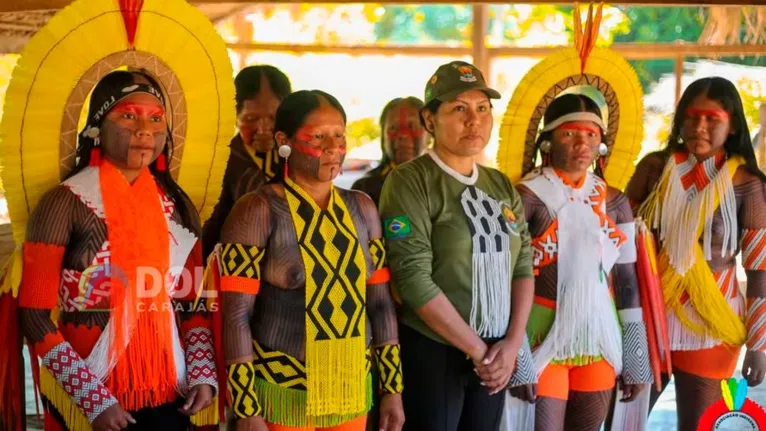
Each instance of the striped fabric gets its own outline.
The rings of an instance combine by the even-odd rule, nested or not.
[[[746,324],[748,333],[747,344],[748,350],[761,352],[766,351],[766,298],[758,297],[748,298],[748,307]]]
[[[704,189],[719,172],[726,160],[724,152],[720,152],[714,157],[709,158],[699,164],[694,157],[685,152],[677,152],[675,156],[681,176],[681,181],[688,199],[691,199]]]
[[[742,259],[743,263],[743,267],[747,270],[762,270],[766,269],[766,229],[757,229],[753,230],[749,229],[745,229],[742,241],[742,245],[743,255]]]

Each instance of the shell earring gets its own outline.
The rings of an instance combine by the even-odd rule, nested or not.
[[[291,147],[283,144],[278,148],[278,152],[279,156],[285,159],[289,158],[291,154]]]
[[[602,157],[607,155],[609,149],[607,145],[603,142],[599,144],[598,151],[599,155],[602,156]]]
[[[551,141],[545,140],[540,143],[540,151],[544,153],[549,153],[551,149],[552,145]]]

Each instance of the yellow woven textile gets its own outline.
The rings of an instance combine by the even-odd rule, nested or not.
[[[368,397],[366,382],[367,363],[366,356],[366,263],[351,216],[337,190],[333,186],[327,210],[320,209],[310,196],[291,180],[286,177],[285,192],[300,247],[306,278],[306,351],[307,397],[306,413],[309,418],[331,414],[345,415],[365,411]]]

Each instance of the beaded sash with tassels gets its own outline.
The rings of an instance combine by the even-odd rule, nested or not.
[[[723,256],[733,254],[738,247],[737,209],[732,179],[738,168],[745,161],[740,157],[730,157],[727,161],[723,152],[700,163],[686,152],[677,152],[668,160],[658,185],[639,210],[639,215],[650,222],[653,229],[658,229],[661,248],[658,263],[666,308],[674,312],[684,327],[697,334],[713,337],[731,345],[738,346],[744,343],[746,335],[745,327],[741,319],[727,302],[708,263],[714,252]],[[721,250],[711,250],[713,216],[719,208],[723,221],[723,237]],[[684,309],[686,297],[701,319],[701,325],[695,322]]]
[[[285,193],[296,232],[305,271],[306,285],[306,414],[310,422],[314,418],[329,415],[352,415],[365,412],[368,407],[368,394],[366,359],[366,261],[350,213],[338,191],[333,186],[327,209],[321,209],[308,194],[287,177],[285,183]]]

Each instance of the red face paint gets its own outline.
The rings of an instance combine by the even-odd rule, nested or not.
[[[313,132],[313,128],[309,127],[303,127],[296,132],[296,138],[301,141],[304,142],[310,142],[314,139]]]
[[[314,157],[320,157],[324,153],[325,149],[320,146],[324,141],[320,142],[313,142],[319,140],[313,135],[315,129],[311,127],[306,127],[299,129],[296,133],[296,141],[294,144],[294,148],[304,154]],[[347,149],[344,138],[342,145],[338,145],[338,152],[342,155],[346,154]],[[334,140],[337,138],[328,138]]]
[[[717,109],[698,109],[690,108],[686,110],[686,115],[690,117],[710,117],[714,118],[725,119],[729,117],[728,111]]]
[[[161,105],[144,103],[139,103],[127,101],[123,101],[115,106],[112,111],[119,113],[130,113],[135,115],[152,117],[159,116],[161,117],[165,115],[165,110]]]
[[[597,128],[569,122],[571,123],[563,123],[558,129],[563,130],[582,131],[589,132],[596,134],[600,132]]]
[[[399,110],[399,122],[398,127],[387,130],[387,136],[390,140],[394,140],[400,137],[404,138],[408,137],[415,139],[422,137],[425,131],[422,128],[408,127],[408,107],[401,107]]]
[[[299,140],[294,143],[293,148],[298,151],[306,155],[312,157],[319,158],[323,155],[323,151],[320,147],[315,147],[309,144],[302,140]]]

